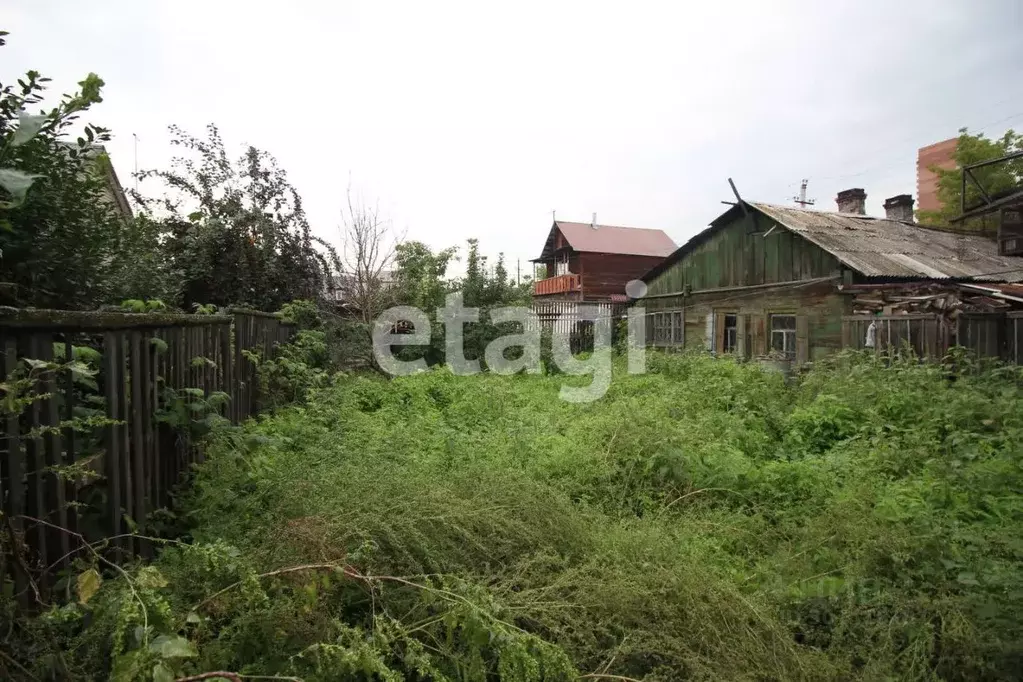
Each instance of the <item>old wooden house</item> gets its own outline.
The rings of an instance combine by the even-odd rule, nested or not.
[[[544,276],[535,282],[533,295],[535,302],[580,301],[595,302],[626,301],[625,286],[629,281],[638,279],[676,249],[676,244],[662,230],[599,225],[594,214],[591,224],[557,220],[552,224],[540,256],[532,261],[544,267]]]
[[[654,345],[702,347],[717,353],[734,353],[744,358],[775,355],[800,363],[819,358],[850,343],[842,334],[857,307],[867,306],[871,314],[897,314],[899,306],[922,304],[963,289],[962,284],[1023,282],[1023,258],[1001,253],[994,238],[927,228],[913,222],[913,198],[904,194],[886,201],[886,218],[864,215],[866,194],[859,188],[839,193],[837,213],[740,201],[642,277],[648,288],[640,304],[646,308],[648,340]],[[934,326],[905,325],[907,339],[924,347],[937,347],[947,339],[911,339],[912,335],[952,333],[943,331],[933,310]],[[971,294],[997,305],[1007,305],[1009,300],[974,288]]]

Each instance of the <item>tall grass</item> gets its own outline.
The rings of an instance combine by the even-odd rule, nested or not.
[[[307,679],[554,680],[603,674],[643,680],[1012,679],[1023,664],[1023,496],[1023,403],[1020,370],[1003,368],[976,373],[843,354],[790,384],[757,368],[700,356],[652,356],[648,375],[616,375],[607,397],[590,404],[569,404],[556,397],[563,377],[485,375],[460,378],[440,369],[391,381],[348,376],[214,448],[187,502],[194,543],[165,550],[155,566],[164,580],[142,594],[154,632],[180,633],[197,647],[184,669],[294,675]],[[110,581],[91,608],[93,623],[71,638],[82,670],[149,670],[127,634],[139,619],[129,589]],[[350,569],[287,571],[300,565],[344,566]]]

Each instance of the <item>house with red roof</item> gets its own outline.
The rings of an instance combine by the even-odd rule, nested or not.
[[[541,253],[533,262],[545,267],[544,277],[534,282],[534,300],[608,301],[626,302],[625,286],[629,281],[638,279],[676,250],[677,246],[663,230],[603,225],[597,224],[595,214],[591,223],[584,223],[554,220]]]

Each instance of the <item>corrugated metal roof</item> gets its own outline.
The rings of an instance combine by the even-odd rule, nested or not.
[[[677,247],[671,238],[661,230],[653,229],[598,225],[594,228],[590,223],[578,223],[558,220],[554,223],[561,231],[571,246],[577,251],[629,255],[665,257],[672,253]]]
[[[785,227],[819,246],[859,273],[871,277],[992,280],[1011,282],[1023,281],[1023,258],[998,255],[996,241],[979,235],[966,235],[923,227],[915,224],[856,214],[834,213],[758,203],[750,203],[755,208]]]
[[[992,294],[999,298],[1005,298],[1019,302],[1023,302],[1023,285],[1019,284],[993,283],[985,283],[983,284],[961,284],[960,286],[973,290],[980,291]]]

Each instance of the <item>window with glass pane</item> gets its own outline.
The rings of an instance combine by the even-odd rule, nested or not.
[[[670,329],[667,324],[668,320],[667,314],[663,313],[657,313],[653,315],[654,331],[654,341],[655,345],[662,345],[666,344],[670,337]]]
[[[794,315],[770,315],[771,350],[781,353],[786,357],[794,359],[796,354],[796,320]]]
[[[733,353],[737,351],[737,314],[725,314],[724,319],[724,327],[723,352],[728,353]]]
[[[672,325],[673,329],[672,342],[677,345],[682,345],[684,341],[683,332],[683,328],[682,311],[676,311],[672,313]]]

